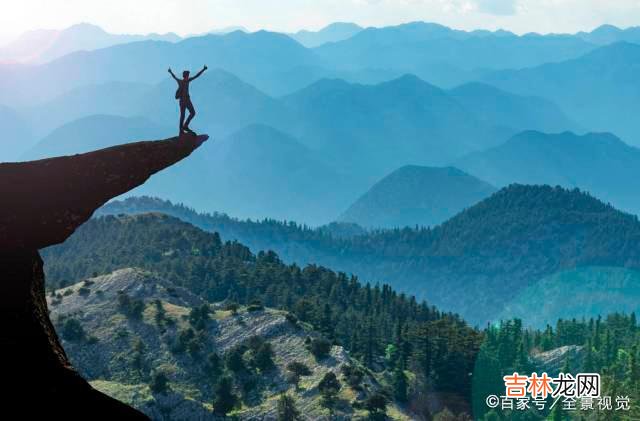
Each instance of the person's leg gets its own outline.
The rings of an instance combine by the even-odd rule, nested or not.
[[[184,105],[181,100],[180,105],[180,112],[179,131],[179,135],[181,135],[182,134],[184,130],[185,114],[185,105]]]
[[[196,114],[196,112],[190,100],[186,105],[187,110],[188,108],[189,114],[184,125],[184,129],[186,130],[190,130],[189,125],[191,121],[194,117]]]

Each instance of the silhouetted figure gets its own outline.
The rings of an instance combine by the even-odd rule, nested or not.
[[[174,97],[179,100],[180,110],[180,115],[179,136],[185,132],[196,134],[189,127],[190,122],[196,114],[196,112],[190,98],[189,89],[189,83],[199,77],[207,68],[206,64],[194,77],[189,78],[190,72],[186,70],[183,73],[183,79],[178,79],[169,67],[168,71],[178,84],[178,88]],[[185,123],[185,110],[190,111]]]

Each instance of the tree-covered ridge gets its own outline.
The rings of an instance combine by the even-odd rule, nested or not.
[[[207,229],[216,230],[227,240],[238,239],[255,250],[274,249],[285,261],[303,264],[312,262],[357,275],[362,279],[385,282],[399,290],[410,291],[420,299],[425,298],[439,307],[458,312],[473,323],[483,325],[501,312],[504,306],[530,285],[548,276],[577,267],[596,266],[622,267],[632,269],[640,268],[640,250],[636,247],[640,239],[640,224],[635,216],[623,213],[584,192],[548,186],[511,185],[434,228],[410,228],[376,231],[338,237],[325,228],[313,230],[296,224],[273,221],[256,222],[232,220],[225,221],[219,216],[200,215],[167,205],[166,211]],[[120,205],[122,211],[135,211],[134,204],[144,209],[144,204],[132,198],[131,202]]]
[[[473,377],[474,417],[481,418],[484,413],[487,420],[504,419],[515,419],[530,420],[543,419],[549,415],[552,419],[625,420],[637,419],[640,414],[640,366],[638,362],[640,357],[640,329],[634,312],[630,315],[618,314],[584,320],[558,320],[555,326],[548,326],[544,330],[525,329],[520,319],[503,322],[499,325],[489,327],[485,332],[485,339],[478,357]],[[502,376],[515,372],[528,375],[535,371],[540,374],[544,371],[555,377],[560,372],[577,374],[582,373],[600,373],[602,380],[601,396],[611,396],[614,400],[614,410],[616,397],[629,397],[631,411],[574,411],[562,410],[562,405],[557,405],[556,411],[489,411],[484,400],[489,394],[503,395],[505,388]]]
[[[206,232],[171,217],[159,214],[144,214],[135,216],[107,216],[89,221],[63,244],[43,250],[49,288],[58,288],[74,280],[85,278],[95,273],[104,274],[123,267],[138,267],[154,271],[167,280],[211,301],[229,300],[244,304],[259,302],[267,306],[291,311],[298,320],[310,324],[330,341],[342,345],[369,367],[396,370],[396,383],[401,390],[410,382],[405,370],[412,371],[412,393],[419,397],[434,391],[448,394],[448,398],[456,401],[459,409],[464,409],[470,393],[470,381],[466,374],[472,370],[478,348],[482,339],[481,333],[469,327],[456,315],[443,313],[423,302],[396,292],[387,285],[363,285],[355,278],[313,264],[304,268],[284,264],[274,252],[251,253],[248,248],[236,242],[222,242],[219,235]],[[400,391],[401,399],[409,392]]]

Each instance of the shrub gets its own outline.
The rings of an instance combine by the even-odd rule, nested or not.
[[[261,371],[266,371],[274,367],[274,363],[273,359],[274,353],[271,344],[268,342],[264,342],[258,349],[253,359],[254,365]]]
[[[236,373],[242,371],[246,369],[243,358],[244,350],[242,347],[235,347],[227,352],[225,355],[225,366],[231,371]]]
[[[327,339],[323,338],[315,338],[317,339],[312,339],[309,345],[309,351],[313,354],[315,358],[319,360],[327,357],[331,349],[331,343]]]
[[[237,302],[233,301],[231,301],[226,304],[224,308],[227,311],[232,311],[230,312],[234,315],[237,314],[238,308],[239,310],[239,305]]]
[[[145,306],[143,301],[135,299],[131,299],[124,291],[118,291],[118,307],[120,311],[129,317],[136,319],[141,319],[143,311]]]
[[[375,393],[368,397],[364,404],[365,409],[369,412],[369,418],[378,420],[379,419],[381,420],[386,418],[386,409],[388,401],[386,397],[380,393]]]
[[[71,318],[66,318],[63,324],[61,332],[61,336],[66,340],[71,341],[82,341],[85,337],[85,332],[81,324],[78,320]]]
[[[228,377],[222,377],[215,387],[213,405],[213,413],[219,416],[224,416],[236,406],[238,402],[238,398],[232,393],[232,380]]]
[[[288,313],[290,312],[286,313],[285,317],[288,322],[294,325],[296,325],[298,324],[298,320],[296,316],[292,313]]]
[[[365,374],[363,370],[353,365],[344,365],[342,368],[342,372],[345,377],[345,380],[348,385],[355,390],[360,390],[363,378]]]
[[[340,383],[335,374],[331,371],[326,373],[318,385],[318,388],[322,396],[322,405],[328,408],[333,408],[334,404],[335,404],[337,395],[341,387]]]
[[[169,388],[168,385],[168,379],[166,375],[162,372],[155,371],[152,375],[151,380],[149,384],[151,391],[155,394],[162,394],[167,392]]]
[[[262,304],[260,300],[254,300],[248,305],[247,310],[249,312],[261,311],[264,310],[264,306]]]
[[[288,363],[286,367],[288,373],[287,377],[287,381],[295,386],[297,390],[299,385],[300,377],[303,376],[308,376],[312,374],[311,369],[303,363],[295,361]]]
[[[302,418],[300,413],[296,407],[294,398],[287,394],[282,394],[278,400],[277,407],[277,421],[294,421]]]

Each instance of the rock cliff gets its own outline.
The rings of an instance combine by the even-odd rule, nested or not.
[[[206,140],[207,136],[185,136],[180,138],[132,143],[83,154],[21,163],[0,163],[0,293],[0,354],[3,364],[3,388],[2,392],[3,411],[17,412],[27,417],[47,414],[50,419],[59,416],[74,419],[114,419],[120,415],[129,419],[146,418],[143,414],[93,389],[71,366],[50,321],[45,296],[43,265],[38,249],[62,242],[92,215],[94,211],[109,200],[142,184],[153,174],[187,157]]]

